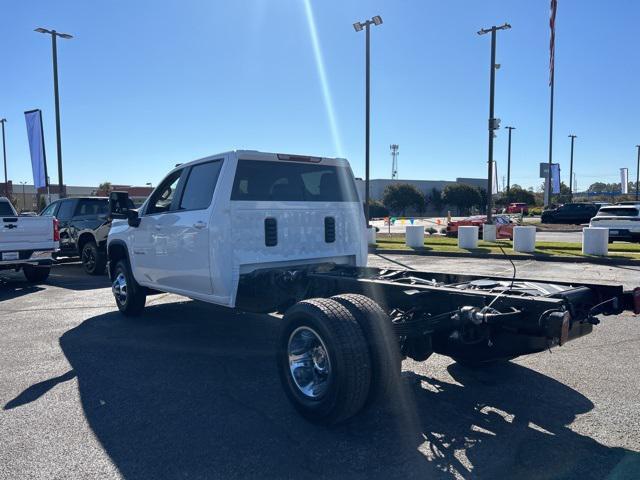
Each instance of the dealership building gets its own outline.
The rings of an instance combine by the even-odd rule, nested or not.
[[[434,189],[442,192],[447,185],[464,184],[486,190],[488,184],[487,179],[471,178],[464,178],[460,177],[454,181],[442,180],[413,180],[391,179],[370,179],[370,199],[378,201],[382,201],[385,190],[389,185],[396,184],[409,184],[414,186],[425,195],[425,198],[429,198]],[[364,204],[365,194],[365,184],[364,180],[360,178],[356,178],[356,186],[360,199]],[[441,211],[437,211],[428,205],[423,215],[437,215],[447,210],[453,210],[453,207],[444,206]],[[411,215],[417,212],[410,212]]]

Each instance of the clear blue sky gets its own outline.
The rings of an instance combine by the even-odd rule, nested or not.
[[[310,0],[327,86],[323,87],[305,0],[215,0],[133,1],[32,0],[5,2],[0,20],[1,32],[0,116],[7,117],[7,150],[10,180],[32,182],[23,110],[42,108],[51,183],[57,182],[50,39],[32,31],[38,25],[74,34],[75,39],[59,41],[59,60],[65,183],[91,186],[103,181],[125,184],[157,183],[173,164],[235,148],[348,157],[357,176],[364,175],[364,33],[354,33],[352,22],[380,14],[385,24],[372,30],[372,178],[390,177],[389,143],[400,144],[400,178],[437,179],[486,175],[488,96],[490,38],[477,36],[477,29],[509,21],[514,28],[498,34],[496,114],[503,126],[514,125],[512,183],[538,186],[538,163],[548,159],[548,0],[437,1],[433,0]],[[561,162],[564,181],[568,181],[569,133],[577,133],[575,169],[581,189],[594,181],[618,181],[618,167],[630,167],[630,178],[635,178],[635,145],[640,142],[640,59],[637,53],[640,3],[632,1],[559,0],[556,48],[556,118],[554,160]],[[500,130],[494,146],[500,177],[506,173],[507,130]]]

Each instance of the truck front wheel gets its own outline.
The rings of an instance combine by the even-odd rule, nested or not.
[[[146,300],[146,292],[134,279],[127,260],[119,260],[116,264],[112,277],[112,291],[120,312],[126,316],[137,316],[141,314],[144,308]]]
[[[371,378],[371,360],[364,333],[349,310],[339,303],[330,299],[313,299],[302,301],[291,307],[284,316],[284,324],[278,344],[277,362],[282,385],[289,399],[297,410],[307,419],[315,423],[334,424],[344,421],[357,414],[364,405],[369,393]]]

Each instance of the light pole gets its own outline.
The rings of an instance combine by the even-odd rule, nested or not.
[[[510,188],[510,179],[511,157],[511,143],[512,131],[516,128],[511,126],[507,126],[506,129],[508,129],[508,154],[507,177],[507,184],[506,188],[507,198],[508,199]]]
[[[365,63],[366,75],[365,114],[365,214],[367,225],[369,227],[369,207],[370,185],[370,25],[380,26],[383,22],[381,16],[374,16],[369,20],[354,23],[353,26],[356,32],[361,32],[364,28],[366,35],[366,58]]]
[[[489,120],[489,133],[488,156],[488,180],[487,203],[487,217],[486,224],[493,224],[492,211],[493,174],[493,144],[494,130],[499,129],[499,119],[494,118],[495,75],[495,71],[498,67],[495,62],[496,48],[496,34],[498,30],[504,30],[512,28],[507,22],[501,26],[493,26],[488,29],[482,29],[476,33],[480,36],[491,32],[491,53],[490,76],[490,97]]]
[[[25,189],[26,181],[20,181],[22,182],[18,182],[22,185],[23,202],[22,207],[22,211],[25,211],[26,209],[26,200]]]
[[[2,137],[3,151],[4,167],[5,189],[5,193],[7,198],[9,198],[8,180],[7,167],[6,151],[5,138],[5,123],[7,120],[3,117],[0,121],[2,125]]]
[[[570,192],[569,191],[570,196],[570,201],[573,201],[573,171],[574,149],[574,142],[576,137],[577,139],[577,135],[571,134],[567,136],[572,139],[571,140],[570,161],[570,173],[569,177],[570,184],[569,186]]]
[[[65,39],[69,39],[73,38],[72,35],[51,30],[40,27],[35,29],[36,32],[51,35],[52,43],[53,70],[54,86],[55,113],[56,117],[57,156],[59,184],[59,197],[62,198],[65,196],[63,186],[62,154],[61,141],[60,116],[59,103],[58,75],[57,56],[57,37]]]
[[[638,148],[637,161],[637,169],[636,190],[636,201],[640,200],[639,199],[639,195],[640,177],[640,145],[636,145],[637,150]]]

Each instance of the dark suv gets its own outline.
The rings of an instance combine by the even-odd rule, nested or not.
[[[556,208],[543,211],[541,217],[541,223],[582,224],[588,223],[595,216],[599,209],[599,205],[588,203],[567,203]]]
[[[55,201],[42,211],[41,216],[54,216],[59,220],[60,236],[60,251],[56,257],[80,257],[84,268],[88,274],[97,275],[104,273],[106,262],[106,242],[111,223],[108,215],[109,209],[108,198],[102,197],[86,197],[82,198],[71,198]]]

